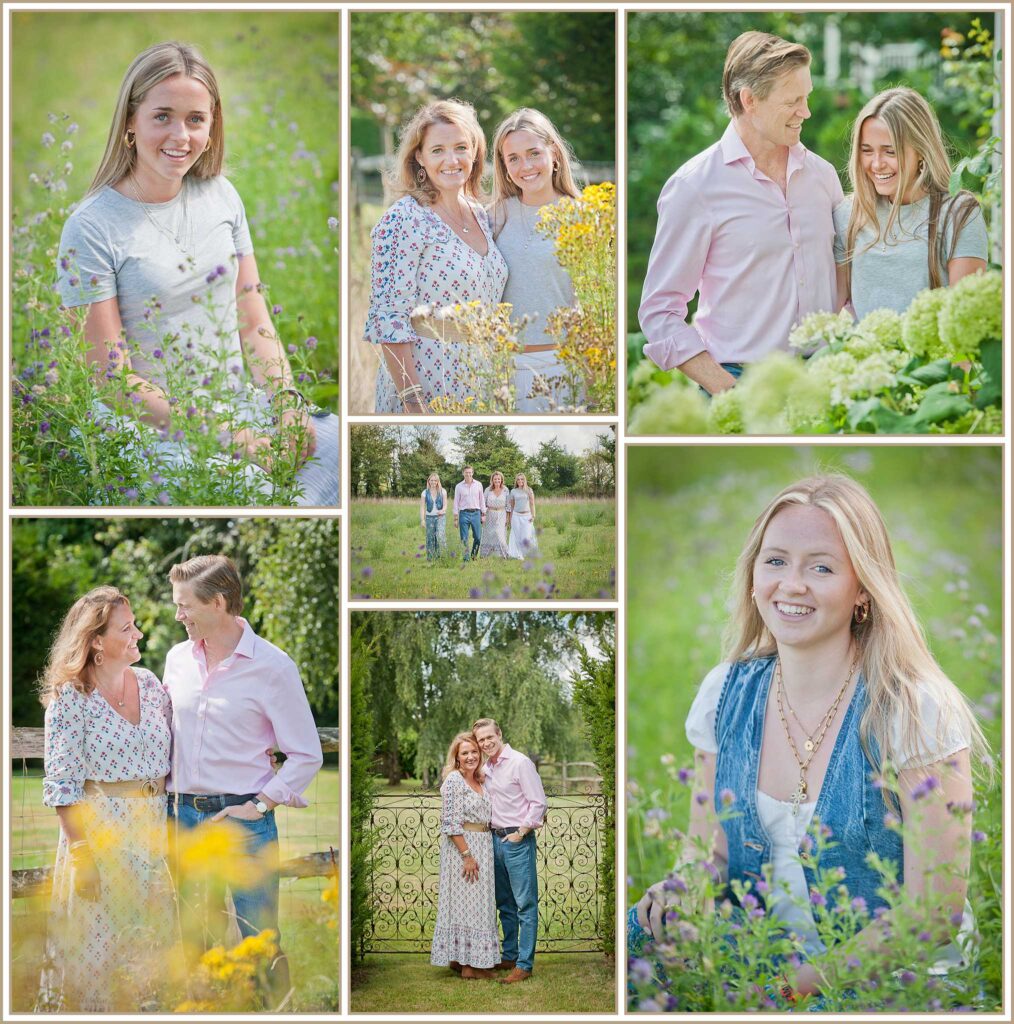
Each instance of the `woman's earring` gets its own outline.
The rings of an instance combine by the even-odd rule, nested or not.
[[[127,148],[130,149],[134,148],[135,142],[135,133],[132,129],[127,129],[124,135],[124,143]]]
[[[416,177],[417,181],[420,185],[426,181],[427,175],[425,169],[420,168],[417,173]]]
[[[755,588],[751,588],[750,595],[751,600],[755,601],[756,597],[756,595]]]
[[[918,173],[921,175],[925,172],[925,160],[920,159],[917,166]]]
[[[869,618],[869,604],[860,604],[855,606],[854,617],[854,622],[857,624],[862,624]]]
[[[101,666],[104,661],[104,656],[101,650],[96,650],[93,660],[96,666]]]

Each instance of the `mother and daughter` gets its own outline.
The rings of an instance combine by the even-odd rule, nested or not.
[[[464,400],[474,395],[474,375],[464,343],[423,338],[412,325],[412,312],[419,306],[443,307],[476,301],[487,307],[510,302],[513,320],[530,317],[523,334],[524,351],[515,358],[516,412],[545,412],[576,400],[565,383],[565,369],[556,356],[557,342],[546,330],[546,314],[575,303],[572,281],[556,259],[553,241],[536,230],[541,208],[578,194],[571,167],[572,151],[548,118],[537,110],[522,108],[503,120],[493,136],[493,194],[488,207],[483,205],[482,181],[486,156],[486,141],[471,104],[450,100],[429,103],[414,115],[403,130],[390,186],[397,198],[372,231],[371,297],[365,332],[367,340],[381,347],[382,357],[376,385],[375,412],[427,413],[435,399]]]
[[[658,225],[642,293],[639,320],[646,337],[645,355],[664,369],[678,368],[710,395],[733,387],[745,366],[787,346],[790,330],[808,314],[851,307],[858,318],[879,307],[904,312],[920,290],[952,285],[966,275],[987,269],[987,234],[978,201],[970,192],[949,193],[950,165],[938,119],[926,99],[904,86],[880,92],[863,107],[854,122],[848,172],[852,192],[845,197],[835,167],[801,144],[812,89],[811,54],[804,45],[752,30],[734,39],[726,56],[722,87],[731,120],[720,140],[682,166],[667,182],[658,200]],[[688,305],[699,292],[696,316],[687,323]]]

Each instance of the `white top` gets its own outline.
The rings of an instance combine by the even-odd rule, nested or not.
[[[771,841],[772,893],[768,901],[769,909],[799,935],[809,956],[824,952],[824,947],[819,939],[809,902],[808,887],[798,853],[799,846],[810,824],[817,801],[801,803],[798,816],[793,816],[791,802],[779,800],[758,790],[756,794],[757,813],[761,824]],[[694,747],[708,753],[718,753],[715,725],[717,705],[732,663],[721,663],[706,675],[689,711],[686,722],[686,736]],[[904,750],[900,740],[900,723],[895,723],[895,743],[903,755],[900,759],[901,769],[909,769],[941,760],[970,745],[970,737],[962,733],[955,722],[939,744],[936,738],[936,725],[940,710],[936,701],[927,689],[920,693],[920,719],[923,724],[924,742],[928,757],[920,757]],[[961,963],[960,952],[952,942],[935,966],[942,971]],[[974,920],[967,902],[957,943],[974,930]]]

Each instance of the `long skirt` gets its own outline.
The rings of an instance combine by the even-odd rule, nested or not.
[[[520,559],[530,558],[538,554],[538,548],[534,523],[530,515],[515,512],[511,518],[511,529],[508,548],[509,557]]]

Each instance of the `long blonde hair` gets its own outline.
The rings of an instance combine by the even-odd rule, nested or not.
[[[521,196],[521,190],[511,179],[504,160],[502,148],[507,136],[513,132],[523,130],[530,131],[542,140],[554,154],[552,180],[554,190],[562,195],[575,198],[580,194],[574,179],[571,162],[574,158],[573,151],[547,116],[536,109],[521,108],[502,120],[495,131],[492,146],[492,156],[494,168],[493,185],[493,203],[494,219],[503,222],[503,207],[507,199]]]
[[[150,47],[137,56],[129,66],[122,81],[104,153],[88,192],[92,194],[107,185],[112,185],[124,178],[133,168],[136,157],[136,148],[127,146],[125,139],[128,124],[149,91],[165,79],[181,74],[199,82],[207,89],[212,99],[211,124],[208,146],[187,173],[200,180],[216,177],[222,172],[224,157],[224,127],[219,88],[213,71],[198,51],[190,45],[177,42],[163,42]]]
[[[516,474],[513,487],[517,489],[517,482],[519,478],[523,478],[525,481],[525,485],[523,489],[527,495],[530,503],[534,503],[534,494],[532,489],[528,483],[526,473],[520,472]]]
[[[473,166],[463,189],[466,196],[477,200],[481,199],[481,181],[485,167],[486,140],[472,105],[458,100],[439,100],[427,104],[418,110],[402,129],[394,170],[387,180],[389,190],[395,198],[411,196],[422,205],[432,205],[438,199],[438,189],[430,180],[416,158],[429,128],[440,123],[455,125],[464,132],[472,148]]]
[[[504,490],[510,490],[506,487],[506,483],[504,475],[500,470],[493,470],[490,475],[490,479],[486,491],[489,492],[493,490],[493,483],[494,479],[498,474],[501,478],[501,488]]]
[[[723,660],[735,662],[747,658],[771,656],[777,652],[775,640],[764,623],[751,595],[754,568],[768,525],[777,513],[790,506],[807,506],[823,510],[836,524],[862,589],[870,596],[867,618],[859,624],[853,619],[851,628],[868,699],[860,724],[860,740],[868,761],[878,770],[887,761],[898,767],[903,750],[923,763],[930,761],[920,723],[920,695],[927,691],[940,708],[936,729],[938,742],[956,724],[971,740],[972,753],[985,765],[991,765],[985,738],[965,697],[945,674],[930,651],[910,603],[901,586],[886,526],[869,493],[857,482],[842,474],[827,474],[801,480],[780,492],[756,519],[736,566],[732,591],[733,613],[726,631]],[[876,741],[880,759],[873,756],[870,740]],[[895,737],[900,735],[900,750]]]
[[[47,707],[58,695],[65,683],[70,682],[79,693],[89,694],[95,685],[92,675],[95,653],[92,646],[94,640],[104,632],[114,608],[125,604],[129,609],[129,602],[125,595],[113,586],[104,585],[93,589],[77,600],[64,617],[38,685],[39,701]]]
[[[876,236],[863,251],[888,240],[901,215],[902,201],[913,185],[929,196],[928,229],[928,265],[930,288],[939,288],[943,281],[942,270],[950,259],[961,232],[978,207],[977,199],[967,191],[958,192],[950,203],[944,224],[940,224],[940,211],[949,194],[950,164],[938,120],[930,104],[915,89],[898,87],[879,92],[862,108],[853,125],[848,172],[852,189],[852,205],[846,233],[846,274],[851,280],[851,264],[860,232],[868,227]],[[863,125],[871,116],[882,120],[888,129],[898,162],[898,183],[887,221],[882,230],[877,213],[879,197],[862,165],[861,136]],[[915,155],[915,165],[911,166],[906,154],[911,150]],[[945,254],[942,249],[950,232],[950,250]]]
[[[441,780],[446,779],[449,774],[459,770],[458,758],[461,745],[465,742],[473,744],[479,755],[479,764],[475,772],[475,780],[481,783],[484,779],[483,760],[482,750],[475,737],[474,732],[468,731],[458,733],[451,742],[441,774]]]

